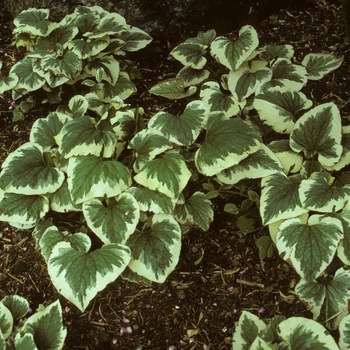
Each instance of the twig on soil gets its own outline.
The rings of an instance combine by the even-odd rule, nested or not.
[[[8,276],[13,279],[22,284],[24,284],[24,281],[23,281],[9,273],[7,273]]]
[[[254,287],[263,288],[266,287],[262,284],[250,281],[243,280],[241,279],[237,279],[236,282],[242,284],[248,285]]]

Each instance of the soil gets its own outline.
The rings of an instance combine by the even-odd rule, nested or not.
[[[83,314],[58,293],[51,283],[44,260],[36,248],[30,231],[23,231],[11,227],[6,223],[0,223],[0,297],[10,294],[17,294],[27,298],[33,311],[41,304],[47,305],[59,298],[62,306],[64,322],[68,330],[64,349],[106,350],[111,349],[192,349],[231,349],[231,340],[235,325],[242,311],[248,310],[259,316],[268,318],[276,315],[313,317],[292,290],[299,278],[292,268],[277,256],[261,261],[255,243],[257,238],[268,233],[265,227],[245,235],[235,228],[229,215],[223,212],[223,202],[215,200],[215,219],[208,232],[192,229],[183,238],[180,263],[164,284],[147,286],[128,282],[119,278],[96,296]],[[295,60],[300,62],[305,54],[311,52],[333,52],[336,56],[344,55],[344,63],[339,69],[317,82],[309,82],[304,92],[316,104],[333,101],[337,104],[344,122],[348,124],[350,114],[349,79],[349,46],[344,43],[344,28],[339,1],[319,1],[319,5],[306,7],[300,10],[282,10],[261,22],[257,28],[260,44],[292,44],[295,49]],[[138,82],[139,94],[133,98],[143,106],[149,115],[160,109],[178,103],[160,99],[155,102],[154,97],[146,91],[159,80],[175,76],[179,67],[169,59],[169,52],[178,42],[155,42],[141,52],[139,67],[144,77]],[[12,96],[5,94],[0,97],[0,165],[8,154],[27,141],[32,123],[37,117],[45,117],[45,110],[34,112],[21,122],[12,122],[12,114],[8,113]],[[4,14],[0,19],[0,58],[3,62],[3,74],[24,54],[11,45],[12,24]]]

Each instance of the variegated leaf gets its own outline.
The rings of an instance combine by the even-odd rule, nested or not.
[[[343,61],[343,56],[338,58],[331,54],[324,54],[310,53],[305,56],[301,64],[307,69],[308,79],[313,80],[317,80],[322,79],[326,75],[338,68],[339,68]]]

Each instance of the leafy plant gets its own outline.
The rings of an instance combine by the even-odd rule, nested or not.
[[[350,320],[350,315],[343,318],[339,326],[340,336],[338,344],[325,327],[318,322],[301,317],[293,317],[287,318],[281,315],[278,315],[269,320],[262,320],[253,314],[247,311],[243,311],[236,327],[233,339],[232,349],[252,350],[265,349],[299,349],[297,350],[318,349],[331,350],[338,349],[345,350],[349,348],[350,344],[349,334]]]
[[[35,314],[23,320],[23,317],[26,316],[29,310],[29,304],[25,298],[15,295],[10,295],[2,299],[0,303],[0,349],[14,349],[19,350],[24,349],[28,350],[43,349],[47,349],[58,350],[62,349],[67,332],[66,328],[62,324],[62,313],[61,306],[58,300],[46,307],[41,304]]]
[[[137,74],[132,63],[124,57],[126,53],[136,51],[144,47],[152,40],[150,36],[140,29],[128,25],[123,17],[116,13],[110,13],[97,6],[90,7],[78,6],[73,13],[66,16],[58,23],[49,20],[49,10],[31,8],[20,13],[14,20],[17,46],[26,46],[28,51],[24,58],[15,64],[11,69],[8,77],[0,77],[0,94],[7,90],[12,90],[12,97],[14,101],[21,100],[14,112],[15,119],[21,118],[36,102],[32,95],[24,97],[33,91],[40,90],[45,93],[46,97],[42,98],[42,93],[37,95],[37,99],[42,99],[41,103],[48,102],[55,104],[62,102],[63,90],[67,96],[67,86],[72,86],[71,96],[84,89],[95,93],[101,101],[110,102],[113,97],[117,95],[124,100],[137,90],[131,79]],[[64,84],[66,88],[62,90]]]
[[[335,262],[339,260],[345,265],[349,265],[350,258],[349,243],[349,207],[348,202],[350,186],[349,171],[342,171],[350,162],[349,126],[343,126],[338,108],[334,103],[325,103],[314,106],[302,91],[308,80],[318,80],[339,66],[343,60],[330,54],[307,54],[299,65],[293,62],[294,49],[289,45],[258,47],[257,34],[251,26],[245,26],[239,31],[238,38],[216,37],[213,30],[198,34],[196,38],[190,38],[173,49],[172,55],[184,65],[175,78],[158,84],[151,89],[154,94],[172,98],[172,88],[179,99],[195,92],[200,84],[200,97],[209,109],[208,121],[219,113],[228,120],[234,120],[238,116],[260,131],[264,144],[236,163],[223,162],[220,171],[207,172],[204,167],[197,169],[205,175],[215,177],[220,187],[216,195],[229,190],[228,186],[248,190],[246,179],[261,179],[261,196],[256,201],[259,207],[262,224],[269,227],[271,237],[261,237],[257,242],[261,259],[272,255],[275,245],[281,257],[292,265],[302,278],[295,289],[301,299],[308,304],[316,320],[324,322],[329,329],[337,328],[341,320],[348,312],[349,290],[349,276],[341,269],[337,269]],[[226,210],[245,219],[244,223],[236,221],[238,227],[253,229],[248,215],[235,206]],[[212,149],[219,145],[211,142]],[[220,160],[220,154],[215,154],[216,159]]]

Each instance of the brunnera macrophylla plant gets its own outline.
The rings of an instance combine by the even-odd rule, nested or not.
[[[62,311],[61,306],[58,300],[46,307],[40,305],[35,313],[29,317],[25,318],[29,310],[29,305],[27,300],[22,297],[15,295],[9,295],[0,301],[0,350],[14,349],[19,350],[23,349],[27,350],[46,349],[59,350],[63,348],[65,338],[68,330],[62,324]]]
[[[338,344],[332,336],[324,326],[316,321],[300,317],[293,317],[287,318],[281,315],[274,316],[272,319],[267,319],[261,320],[255,315],[247,311],[243,311],[240,317],[233,336],[232,350],[240,349],[243,350],[255,350],[262,349],[266,350],[275,349],[296,349],[300,350],[315,349],[333,350],[337,349],[344,350],[349,349],[350,345],[350,339],[348,335],[350,330],[350,315],[343,318],[339,326],[339,331],[340,335]]]
[[[68,93],[68,86],[73,86],[74,94],[78,91],[88,90],[95,93],[101,101],[109,102],[115,95],[125,99],[137,90],[131,79],[136,75],[132,62],[125,58],[126,53],[136,51],[146,46],[153,39],[139,28],[128,25],[123,17],[116,13],[110,13],[97,6],[90,7],[78,6],[73,13],[66,16],[58,23],[49,20],[49,10],[31,8],[20,13],[14,20],[15,27],[14,32],[17,46],[26,46],[27,50],[25,57],[14,65],[11,69],[8,77],[0,76],[0,94],[7,90],[12,90],[13,101],[21,101],[13,112],[16,120],[23,118],[23,112],[27,112],[35,103],[34,97],[28,94],[38,90],[44,91],[46,97],[40,103],[49,102],[56,105],[62,101],[63,92]]]
[[[315,320],[322,322],[330,329],[336,329],[342,318],[348,314],[350,276],[347,271],[336,268],[333,261],[339,259],[343,265],[350,265],[350,208],[348,202],[350,191],[350,173],[343,170],[350,162],[350,127],[343,124],[337,107],[333,102],[315,105],[302,91],[308,80],[318,80],[340,66],[342,59],[329,54],[307,54],[299,65],[293,61],[294,52],[292,46],[288,45],[258,47],[257,33],[251,26],[245,26],[239,31],[238,38],[216,37],[215,31],[202,32],[174,48],[171,54],[184,65],[177,77],[157,84],[151,90],[154,94],[170,98],[182,98],[193,94],[199,89],[200,98],[209,108],[208,122],[215,115],[231,121],[239,118],[260,131],[263,141],[260,147],[233,165],[219,157],[214,163],[221,166],[220,172],[208,172],[206,168],[198,168],[201,173],[214,178],[220,187],[216,193],[231,186],[240,190],[247,179],[261,179],[261,194],[258,202],[262,224],[269,227],[271,237],[263,237],[257,241],[261,259],[272,254],[274,245],[281,256],[295,268],[301,278],[295,290],[301,299],[308,304]],[[211,147],[216,149],[218,153],[224,155],[226,150],[212,141]],[[240,210],[231,204],[229,211],[240,216]]]

